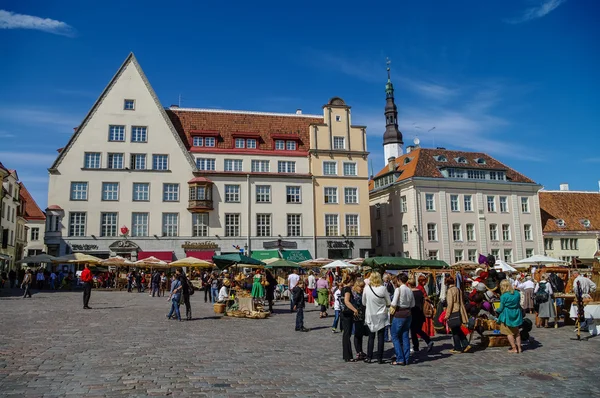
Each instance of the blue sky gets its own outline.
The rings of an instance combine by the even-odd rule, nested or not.
[[[600,12],[600,2],[593,0],[430,1],[318,2],[243,2],[67,1],[25,2],[8,0],[0,4],[0,159],[7,167],[15,168],[42,208],[46,206],[47,169],[56,156],[56,149],[63,146],[129,52],[133,50],[165,107],[177,103],[180,94],[183,106],[285,112],[321,113],[321,107],[331,96],[341,96],[352,106],[354,123],[368,125],[369,148],[376,171],[383,166],[385,58],[390,57],[401,130],[408,145],[418,135],[423,146],[485,151],[550,189],[558,189],[559,183],[568,182],[572,190],[598,190],[600,159],[597,129],[600,124],[600,31],[596,19]]]

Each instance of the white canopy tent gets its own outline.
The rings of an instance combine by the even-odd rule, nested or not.
[[[555,264],[564,265],[566,262],[562,260],[542,255],[535,255],[515,262],[515,264],[523,264],[538,265],[538,266],[542,265]]]
[[[494,269],[499,270],[503,272],[517,272],[517,270],[513,267],[504,261],[502,260],[496,260],[495,264]]]
[[[341,260],[336,260],[332,262],[321,267],[323,269],[334,269],[339,267],[340,268],[354,268],[357,266]]]

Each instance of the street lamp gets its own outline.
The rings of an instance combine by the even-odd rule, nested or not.
[[[248,251],[248,246],[246,243],[244,246],[244,255],[247,255]]]

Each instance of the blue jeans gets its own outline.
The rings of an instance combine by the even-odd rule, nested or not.
[[[335,310],[335,314],[332,326],[332,329],[337,329],[339,320],[340,318],[340,310]]]
[[[181,320],[181,317],[179,309],[179,304],[180,300],[179,296],[178,298],[173,297],[171,300],[172,303],[170,312],[169,312],[168,316],[170,319],[174,312],[178,320]]]
[[[410,357],[410,343],[409,334],[412,317],[410,316],[406,318],[393,318],[391,329],[392,339],[396,355],[396,362],[408,364]]]
[[[211,287],[211,293],[212,303],[216,303],[218,298],[218,288]]]
[[[297,307],[296,323],[296,327],[295,325],[296,330],[300,329],[304,327],[304,316],[303,312],[304,308],[303,307],[299,307],[298,309]]]
[[[386,341],[390,341],[390,334],[391,326],[389,325],[384,328],[384,340]]]

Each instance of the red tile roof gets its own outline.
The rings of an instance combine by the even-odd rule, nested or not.
[[[500,162],[487,154],[478,152],[470,152],[441,149],[418,148],[395,159],[395,172],[401,173],[396,181],[402,181],[414,177],[445,178],[439,169],[450,168],[477,169],[483,170],[505,171],[507,180],[512,182],[529,183],[535,184],[535,182],[522,174]],[[376,178],[389,172],[387,164],[375,177]],[[448,161],[442,162],[436,160],[436,156],[445,156]],[[465,158],[467,163],[460,163],[456,160],[460,158]],[[371,191],[374,186],[374,182],[370,181],[369,186]],[[484,159],[485,163],[478,163],[475,159]]]
[[[46,209],[49,210],[63,210],[60,206],[56,205],[51,205]]]
[[[196,177],[188,181],[188,184],[192,183],[203,182],[207,182],[211,183],[213,182],[209,179],[204,177]]]
[[[25,204],[24,215],[25,220],[45,220],[46,218],[45,214],[39,207],[31,195],[28,191],[23,183],[19,183],[20,187],[20,195]]]
[[[600,231],[600,193],[596,192],[549,191],[540,191],[539,195],[543,232],[569,232]],[[560,219],[564,220],[564,227],[559,227],[556,221]],[[590,220],[590,227],[585,227],[583,221]]]
[[[234,136],[245,136],[249,134],[256,135],[258,139],[257,148],[253,150],[236,150],[247,153],[269,151],[274,151],[274,134],[279,140],[282,135],[289,135],[291,139],[299,139],[297,151],[289,151],[300,154],[306,154],[309,149],[309,125],[314,124],[323,124],[323,117],[314,117],[310,115],[294,115],[254,112],[190,109],[185,110],[173,108],[166,111],[186,146],[193,151],[204,152],[215,152],[234,151]],[[219,133],[215,148],[192,147],[192,136],[194,131],[215,131]],[[285,154],[288,151],[277,151]]]

